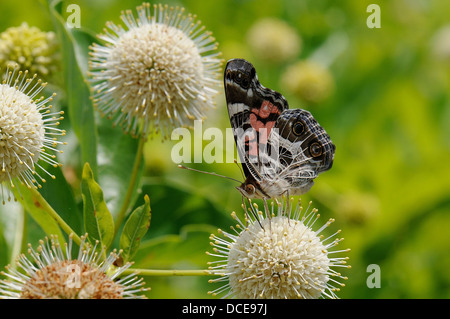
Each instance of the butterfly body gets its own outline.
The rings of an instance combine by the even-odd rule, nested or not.
[[[227,62],[224,77],[224,84],[229,116],[238,151],[246,179],[238,189],[247,198],[275,198],[285,194],[294,195],[302,195],[311,189],[318,174],[331,168],[334,157],[335,147],[328,135],[308,111],[300,109],[290,109],[287,100],[279,93],[261,85],[258,79],[255,69],[252,64],[242,59],[234,59]]]

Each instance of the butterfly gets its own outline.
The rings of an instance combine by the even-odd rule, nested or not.
[[[335,151],[335,146],[326,132],[308,111],[301,109],[290,109],[287,101],[280,93],[260,85],[254,66],[249,62],[243,59],[232,59],[227,62],[224,74],[224,84],[228,113],[243,171],[246,180],[237,188],[246,198],[274,198],[286,195],[302,195],[311,189],[318,174],[328,170],[332,167]]]

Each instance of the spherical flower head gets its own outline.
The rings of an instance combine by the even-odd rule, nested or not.
[[[0,299],[126,299],[145,298],[135,293],[149,290],[142,287],[145,283],[133,274],[119,278],[123,272],[131,266],[131,262],[119,268],[113,265],[119,256],[116,252],[112,252],[105,260],[100,261],[100,255],[96,251],[96,246],[92,247],[86,243],[86,236],[82,236],[82,241],[77,259],[72,259],[72,237],[65,245],[63,250],[57,238],[52,237],[40,242],[40,246],[35,250],[29,245],[29,253],[33,260],[28,259],[25,255],[20,255],[17,261],[18,266],[23,272],[7,266],[7,272],[1,272],[8,279],[0,280]]]
[[[301,39],[297,32],[289,25],[285,21],[274,18],[263,18],[255,23],[250,29],[247,34],[247,41],[253,53],[259,58],[265,61],[273,63],[279,63],[284,62],[296,57],[300,53],[301,47]]]
[[[307,61],[300,61],[288,67],[286,71],[282,74],[281,83],[282,86],[292,93],[296,95],[306,102],[312,104],[316,104],[325,100],[330,96],[334,89],[334,80],[328,69],[314,62],[306,60]]]
[[[212,235],[210,240],[215,252],[208,254],[221,258],[210,269],[215,275],[222,275],[219,279],[210,280],[213,282],[229,281],[227,284],[209,293],[216,294],[229,290],[225,297],[230,296],[249,299],[263,298],[280,299],[309,299],[323,297],[337,298],[336,293],[345,284],[339,283],[339,279],[347,279],[333,268],[344,267],[350,268],[346,264],[347,257],[331,257],[336,253],[349,251],[331,251],[342,239],[331,240],[340,231],[325,239],[319,234],[335,220],[331,219],[318,229],[314,231],[312,227],[318,219],[317,210],[308,208],[305,213],[298,203],[294,210],[281,203],[277,203],[277,214],[272,203],[272,208],[265,207],[265,212],[259,211],[256,204],[250,207],[244,224],[233,212],[232,217],[239,223],[233,228],[234,234],[219,230],[222,237]]]
[[[137,8],[137,19],[129,9],[120,16],[126,27],[107,22],[107,28],[99,38],[105,42],[105,46],[96,44],[91,47],[90,58],[90,80],[92,84],[94,102],[100,112],[114,119],[114,124],[120,124],[128,134],[147,136],[151,130],[162,133],[163,137],[170,136],[170,129],[182,126],[192,126],[195,120],[203,120],[204,111],[214,105],[214,96],[218,93],[215,87],[220,83],[218,79],[221,61],[215,52],[217,45],[210,32],[206,32],[194,15],[184,16],[184,8],[154,5],[152,16],[150,4],[145,3]]]
[[[6,72],[6,78],[0,85],[0,175],[1,195],[4,203],[5,196],[4,187],[6,185],[9,200],[11,198],[9,194],[10,189],[15,187],[17,181],[25,184],[29,187],[41,187],[40,182],[45,182],[44,178],[35,171],[36,166],[54,179],[54,175],[49,174],[38,162],[42,161],[56,167],[60,165],[55,159],[55,155],[49,153],[58,152],[55,147],[63,142],[57,141],[57,136],[65,135],[65,131],[57,128],[64,112],[51,112],[52,106],[47,104],[54,98],[54,94],[46,98],[39,95],[47,84],[37,79],[37,74],[29,79],[28,72],[14,70]]]
[[[26,22],[18,27],[11,27],[0,34],[0,68],[6,68],[18,64],[22,71],[29,70],[32,74],[36,73],[41,78],[48,78],[56,72],[59,59],[58,50],[58,44],[54,32],[45,32],[36,27],[30,27]]]

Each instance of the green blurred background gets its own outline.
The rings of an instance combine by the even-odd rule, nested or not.
[[[330,217],[337,219],[328,230],[330,234],[340,228],[345,239],[338,247],[352,249],[349,253],[351,269],[343,272],[349,278],[339,294],[340,298],[450,298],[450,292],[450,95],[450,1],[401,0],[378,1],[381,11],[381,28],[369,29],[366,23],[368,17],[367,6],[375,1],[289,0],[240,1],[236,0],[196,1],[168,1],[164,3],[186,7],[186,12],[195,14],[218,41],[223,60],[237,57],[246,58],[254,64],[262,84],[280,92],[288,99],[291,108],[304,108],[310,111],[330,135],[337,149],[333,169],[320,175],[311,191],[300,199],[304,202],[311,200],[319,210],[323,224]],[[241,198],[232,181],[178,169],[171,159],[171,150],[177,141],[161,142],[157,136],[146,145],[142,195],[150,194],[152,209],[151,227],[136,258],[136,267],[187,269],[203,269],[213,259],[204,253],[210,249],[208,235],[218,228],[227,229],[233,223],[229,213],[240,210]],[[25,22],[46,31],[52,30],[52,23],[45,8],[36,0],[8,1],[0,0],[0,32]],[[207,277],[184,277],[154,278],[147,277],[146,281],[152,288],[149,298],[208,298],[207,291],[218,287],[207,283]],[[267,56],[257,45],[255,25],[266,17],[285,22],[299,40],[299,46],[291,52],[277,56],[276,43],[273,55]],[[64,1],[64,7],[73,2],[81,7],[81,25],[95,33],[101,33],[106,21],[119,22],[120,10],[133,9],[143,1]],[[1,241],[13,245],[17,205],[9,203],[1,209],[0,217],[3,225]],[[209,112],[202,128],[217,127],[225,130],[229,125],[223,92],[221,87],[216,109]],[[242,179],[236,164],[214,163],[210,164],[191,164],[187,166]],[[300,61],[322,65],[322,70],[308,69],[307,77],[293,89],[295,79],[286,75],[287,70]],[[369,264],[379,264],[381,271],[381,288],[369,289],[366,284]],[[43,234],[31,220],[27,220],[27,238],[34,246]],[[310,83],[326,87],[313,100],[305,93]],[[7,250],[0,253],[3,268],[10,258]],[[78,184],[80,166],[74,166],[74,185]],[[65,168],[66,178],[72,169],[68,163]],[[144,200],[139,198],[136,205]]]

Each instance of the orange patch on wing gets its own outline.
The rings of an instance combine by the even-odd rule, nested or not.
[[[258,156],[258,147],[257,142],[256,135],[253,130],[250,134],[246,134],[244,137],[244,142],[248,147],[249,148],[248,155],[251,156]]]
[[[258,149],[256,140],[253,140],[249,142],[249,153],[248,151],[249,156],[258,156]]]
[[[260,143],[267,143],[267,139],[270,133],[276,122],[277,121],[268,121],[265,125],[262,121],[258,120],[257,116],[254,113],[250,114],[250,123],[253,129],[254,128],[260,135]]]
[[[249,117],[251,126],[259,135],[259,143],[263,144],[267,144],[268,138],[270,133],[276,122],[277,121],[268,121],[264,123],[259,119],[267,119],[271,114],[275,114],[279,115],[280,113],[279,109],[273,104],[265,99],[262,103],[260,108],[253,108]],[[258,156],[258,145],[256,137],[246,137],[245,140],[249,148],[249,156]]]
[[[257,115],[261,118],[266,119],[271,114],[278,114],[279,116],[280,112],[279,109],[273,104],[270,102],[266,100],[265,99],[262,103],[260,108],[259,109],[257,108],[252,109],[252,112]]]

